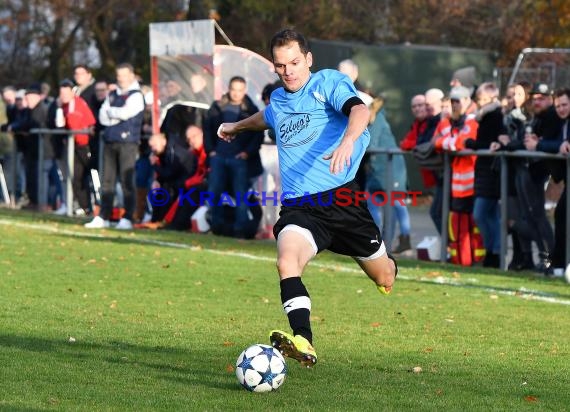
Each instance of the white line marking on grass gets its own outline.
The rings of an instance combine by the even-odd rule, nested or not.
[[[458,287],[474,287],[490,293],[521,298],[527,300],[532,300],[565,305],[570,305],[570,300],[562,299],[557,298],[545,292],[535,291],[524,288],[518,290],[508,289],[499,289],[484,287],[466,283],[459,282],[455,279],[452,279],[441,276],[434,278],[418,277],[410,277],[399,274],[398,279],[438,285],[444,285]],[[156,245],[189,250],[195,252],[205,252],[225,256],[237,257],[250,260],[269,262],[275,262],[275,258],[254,255],[249,253],[218,250],[194,246],[181,243],[162,241],[154,239],[144,238],[128,238],[128,240],[135,243]],[[117,239],[126,239],[120,236],[110,236],[99,233],[74,231],[65,229],[61,229],[50,224],[37,224],[17,222],[0,219],[0,225],[11,226],[84,238]],[[316,262],[311,262],[311,266],[318,268],[358,274],[362,274],[361,270],[339,264],[323,264]],[[478,281],[474,279],[471,281]]]

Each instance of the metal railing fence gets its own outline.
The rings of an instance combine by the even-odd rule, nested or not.
[[[443,183],[443,194],[440,261],[443,263],[447,261],[448,227],[448,216],[450,209],[451,177],[451,159],[455,156],[477,156],[500,157],[500,173],[500,267],[503,271],[508,269],[506,260],[508,231],[507,224],[507,212],[508,166],[507,162],[508,158],[524,158],[545,159],[566,160],[566,182],[570,182],[570,156],[540,152],[519,150],[510,152],[506,151],[475,150],[464,150],[456,152],[444,152]],[[387,182],[386,199],[392,199],[393,178],[392,173],[392,163],[394,155],[403,155],[410,156],[412,152],[399,149],[370,148],[366,151],[371,154],[387,154],[386,168],[387,172]],[[393,208],[388,201],[386,209],[385,228],[386,236],[383,236],[388,250],[391,246],[391,240],[394,236],[394,230],[392,216]],[[566,190],[566,234],[570,233],[570,191]],[[567,240],[565,253],[567,265],[570,260],[570,242]]]
[[[509,151],[471,150],[464,150],[457,152],[444,152],[443,181],[442,223],[441,230],[441,246],[440,261],[444,264],[447,260],[448,226],[448,216],[450,209],[451,177],[451,159],[455,156],[479,156],[500,157],[500,162],[500,263],[501,269],[506,270],[507,240],[508,233],[507,224],[507,218],[508,158],[527,158],[564,160],[566,164],[566,182],[570,182],[570,156],[540,152],[522,151],[507,152]],[[44,179],[42,179],[43,150],[42,137],[50,135],[67,135],[66,167],[67,171],[65,179],[67,212],[68,217],[73,214],[73,192],[72,187],[74,164],[74,135],[79,134],[87,134],[89,130],[36,129],[32,129],[29,133],[38,135],[38,143],[39,147],[38,156],[38,194],[43,190]],[[392,169],[393,156],[398,155],[410,156],[412,152],[402,150],[398,148],[370,148],[366,151],[371,154],[387,154],[386,175],[387,188],[385,192],[386,199],[392,199],[393,176]],[[385,212],[385,233],[384,240],[388,249],[391,249],[391,241],[394,236],[393,213],[393,207],[388,200]],[[12,199],[16,191],[17,162],[13,161],[10,181],[8,185],[8,190]],[[566,190],[567,199],[566,206],[566,234],[570,233],[570,191]],[[101,172],[102,164],[103,139],[99,139],[99,171]],[[566,241],[566,263],[570,262],[570,242]],[[15,161],[17,154],[17,149],[14,141],[12,155]],[[12,200],[12,206],[16,206]]]

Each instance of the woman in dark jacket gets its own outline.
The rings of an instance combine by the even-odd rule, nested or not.
[[[499,267],[500,239],[500,211],[498,202],[499,196],[499,176],[494,167],[495,157],[481,156],[476,159],[475,170],[475,181],[474,185],[475,197],[473,214],[474,218],[483,238],[486,254],[483,266],[488,267]],[[486,82],[477,88],[476,97],[479,109],[476,116],[479,124],[476,140],[470,139],[466,141],[466,147],[476,150],[489,149],[492,142],[497,142],[499,135],[506,134],[501,105],[498,99],[499,91],[494,83]]]
[[[522,207],[521,194],[517,192],[517,187],[525,180],[520,178],[529,174],[528,165],[528,159],[520,158],[507,158],[508,172],[508,200],[507,204],[508,210],[509,231],[512,237],[513,251],[512,259],[507,269],[517,271],[535,268],[531,248],[532,237],[524,229],[529,225],[523,224],[527,221]],[[532,101],[530,96],[531,84],[524,82],[512,85],[513,101],[513,107],[504,117],[504,122],[507,132],[507,136],[500,136],[497,150],[513,151],[518,150],[525,150],[524,141],[525,128],[531,117]]]

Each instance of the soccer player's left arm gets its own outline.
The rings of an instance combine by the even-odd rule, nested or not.
[[[354,142],[362,135],[368,125],[370,117],[370,114],[367,106],[360,101],[360,103],[352,105],[348,110],[348,125],[340,145],[330,154],[324,157],[325,161],[330,159],[330,173],[337,174],[343,171],[344,166],[349,167],[350,165]]]

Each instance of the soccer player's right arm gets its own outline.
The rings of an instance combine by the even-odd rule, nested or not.
[[[256,131],[262,131],[268,128],[268,126],[265,121],[264,114],[264,109],[247,118],[235,123],[222,123],[218,130],[218,136],[224,140],[228,139],[230,140],[238,133],[249,130]]]

